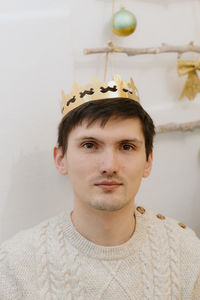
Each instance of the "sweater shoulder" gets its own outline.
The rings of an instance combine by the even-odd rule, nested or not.
[[[39,241],[37,240],[41,238],[41,236],[44,231],[44,229],[49,232],[52,231],[52,227],[55,227],[59,222],[63,213],[60,213],[59,215],[52,217],[49,218],[30,228],[22,230],[17,233],[7,240],[3,242],[0,246],[0,264],[4,260],[8,260],[14,261],[19,263],[28,258],[34,255],[35,249],[35,241]]]
[[[200,265],[200,240],[196,234],[195,231],[185,224],[180,221],[180,220],[167,216],[164,215],[151,210],[147,210],[147,214],[151,220],[151,221],[158,230],[164,230],[166,231],[168,236],[170,235],[170,236],[178,241],[179,245],[181,248],[182,253],[184,253],[189,256],[194,257],[198,260]]]
[[[197,245],[200,241],[200,240],[197,236],[194,230],[185,224],[181,221],[177,219],[162,214],[153,210],[147,209],[147,214],[151,220],[152,223],[159,227],[159,224],[161,227],[161,224],[166,225],[166,224],[173,229],[174,234],[176,234],[183,238],[187,238],[189,237],[193,238],[197,241]]]

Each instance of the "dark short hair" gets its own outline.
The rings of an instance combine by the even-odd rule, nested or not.
[[[58,128],[58,138],[57,142],[59,147],[61,147],[64,156],[67,149],[68,138],[71,131],[77,126],[82,124],[82,122],[86,120],[88,123],[88,127],[95,122],[99,120],[101,121],[100,126],[104,127],[108,120],[112,118],[119,118],[123,119],[132,118],[136,118],[140,120],[145,140],[145,144],[146,156],[147,160],[153,148],[153,138],[155,134],[155,127],[153,122],[151,118],[148,114],[138,102],[125,98],[119,98],[117,99],[107,99],[90,101],[83,104],[75,108],[65,115],[61,121]]]

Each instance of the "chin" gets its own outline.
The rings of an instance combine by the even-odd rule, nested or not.
[[[121,209],[126,206],[129,202],[130,201],[122,202],[117,201],[113,200],[111,201],[107,201],[103,200],[105,201],[97,201],[89,204],[91,205],[91,206],[97,210],[106,211],[111,211],[109,212],[116,211],[117,211]]]

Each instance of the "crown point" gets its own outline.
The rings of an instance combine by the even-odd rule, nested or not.
[[[74,90],[77,90],[78,88],[78,83],[76,82],[74,82],[73,86]]]
[[[131,76],[130,81],[130,86],[131,86],[133,90],[138,90],[136,88],[133,80]]]
[[[64,90],[61,91],[62,101],[64,101],[65,95]]]
[[[119,81],[120,83],[121,79],[120,75],[116,74],[114,75],[114,79],[117,83]]]

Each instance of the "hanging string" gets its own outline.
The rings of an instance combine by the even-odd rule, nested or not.
[[[114,26],[114,19],[115,5],[115,0],[112,0],[112,29]],[[110,66],[111,72],[111,76],[113,76],[113,67],[112,60],[110,60]],[[113,32],[111,29],[111,41],[113,44]],[[110,59],[112,57],[113,59],[113,55],[110,55]]]
[[[108,66],[108,61],[109,53],[106,53],[105,58],[105,62],[104,75],[104,81],[106,81],[107,72]]]
[[[115,0],[112,0],[112,27],[113,29],[114,21],[114,14],[115,4]],[[111,36],[110,37],[112,41],[112,30],[111,32]]]
[[[192,60],[195,60],[194,47],[194,41],[191,41],[192,51]]]
[[[107,74],[108,70],[109,57],[109,53],[106,53],[105,57],[105,61],[104,76],[104,81],[106,81]],[[114,21],[114,16],[115,4],[115,0],[112,0],[112,27],[113,29]],[[110,40],[112,43],[113,37],[113,33],[111,29],[110,36]],[[110,61],[111,71],[112,73],[112,64]]]

